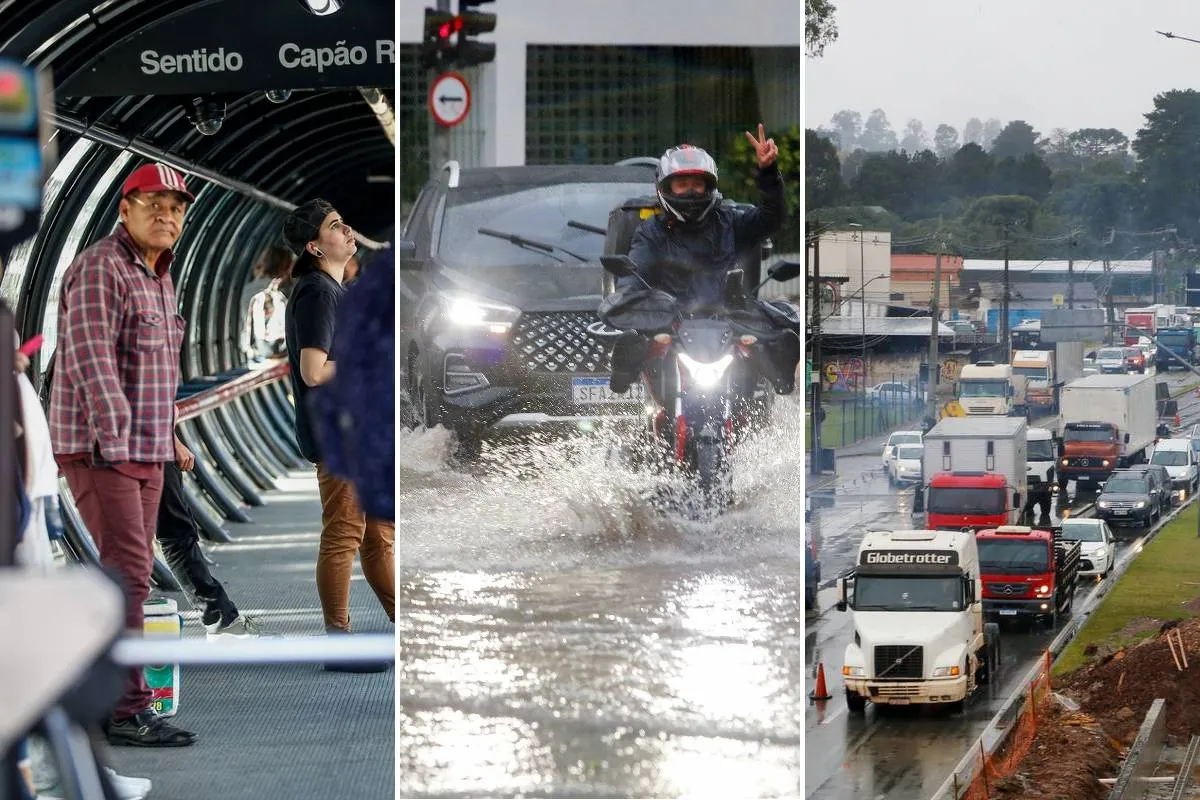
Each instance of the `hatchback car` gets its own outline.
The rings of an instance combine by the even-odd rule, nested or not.
[[[1194,492],[1200,487],[1200,464],[1193,449],[1193,442],[1187,439],[1163,439],[1155,444],[1150,464],[1165,467],[1170,477],[1172,490]]]
[[[1106,522],[1100,519],[1088,518],[1070,518],[1062,521],[1061,526],[1063,540],[1080,542],[1081,546],[1079,574],[1106,577],[1115,565],[1116,551],[1116,538]]]
[[[1127,347],[1125,350],[1125,361],[1126,367],[1129,372],[1136,372],[1140,374],[1145,374],[1147,366],[1147,362],[1145,353],[1140,347]]]
[[[1113,347],[1111,348],[1103,348],[1097,351],[1096,360],[1096,366],[1102,374],[1124,374],[1129,372],[1125,358],[1125,347]]]
[[[400,247],[400,348],[415,422],[430,427],[440,424],[456,432],[460,453],[476,451],[482,438],[493,429],[564,425],[578,430],[604,418],[636,413],[644,407],[643,386],[636,384],[622,396],[609,391],[609,343],[590,333],[603,292],[604,274],[598,258],[604,253],[610,212],[632,199],[654,195],[654,167],[648,162],[615,165],[531,166],[464,168],[451,161],[424,186],[403,229]]]
[[[894,486],[917,483],[921,483],[922,473],[923,445],[917,444],[899,444],[894,446],[895,451],[889,462],[889,482]]]
[[[890,403],[908,403],[919,402],[923,397],[922,393],[908,384],[899,382],[882,382],[866,389],[866,397],[871,401]]]

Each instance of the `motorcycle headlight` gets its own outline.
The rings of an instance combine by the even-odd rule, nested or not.
[[[734,359],[731,354],[727,354],[717,361],[712,363],[705,363],[697,361],[684,353],[679,353],[678,358],[694,382],[701,388],[711,388],[719,382]]]
[[[489,301],[485,301],[459,296],[443,296],[446,319],[454,325],[462,327],[484,327],[495,333],[506,333],[520,316],[520,310],[505,304]]]

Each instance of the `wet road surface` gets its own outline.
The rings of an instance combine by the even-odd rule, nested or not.
[[[397,552],[400,614],[398,797],[636,797],[793,798],[801,796],[800,718],[806,701],[802,669],[801,498],[798,488],[803,461],[798,448],[779,447],[779,442],[798,441],[803,412],[797,399],[777,404],[773,434],[739,450],[735,473],[736,507],[715,522],[691,522],[653,511],[642,498],[658,481],[606,465],[604,435],[532,446],[501,446],[468,472],[447,467],[447,435],[440,430],[415,434],[402,442]]]
[[[805,715],[805,797],[815,800],[856,800],[860,798],[887,798],[891,800],[925,800],[937,790],[985,727],[1057,632],[1044,625],[1007,621],[1002,622],[1002,665],[1000,685],[983,687],[972,696],[963,715],[952,715],[936,708],[881,708],[869,704],[865,716],[847,713],[840,676],[845,647],[853,635],[852,613],[832,610],[832,589],[821,594],[821,612],[809,615],[805,633],[805,697],[814,690],[817,664],[823,663],[830,700],[822,704],[808,702]],[[891,489],[880,467],[879,453],[838,459],[838,480],[832,494],[813,506],[809,529],[818,543],[824,584],[852,566],[864,530],[920,527],[921,515],[912,516],[912,488]],[[1200,420],[1200,399],[1190,395],[1180,398],[1181,430]],[[1094,493],[1077,494],[1071,483],[1066,506],[1076,511],[1094,501]],[[1141,531],[1135,528],[1114,528],[1119,540],[1118,558]],[[1082,602],[1094,585],[1094,579],[1083,578],[1075,604]],[[1176,372],[1166,379],[1174,390],[1194,377]]]

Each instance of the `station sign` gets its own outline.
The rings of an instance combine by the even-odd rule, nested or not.
[[[318,89],[395,86],[395,8],[391,2],[348,2],[336,14],[314,16],[295,0],[254,0],[235,14],[227,1],[186,7],[168,13],[117,43],[72,74],[55,89],[59,96],[130,96],[246,92],[274,89]]]

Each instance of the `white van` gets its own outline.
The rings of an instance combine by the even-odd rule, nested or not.
[[[1171,487],[1173,491],[1183,489],[1194,493],[1200,486],[1200,469],[1189,438],[1161,439],[1155,445],[1149,464],[1164,466],[1171,477]]]

